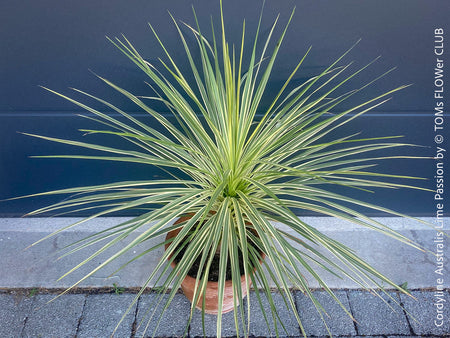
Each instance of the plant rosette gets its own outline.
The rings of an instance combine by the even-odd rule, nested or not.
[[[208,39],[201,31],[194,11],[195,25],[180,24],[172,17],[190,68],[181,70],[154,29],[150,26],[166,57],[161,63],[161,69],[151,63],[124,37],[109,40],[150,79],[148,96],[137,96],[102,77],[102,82],[133,103],[155,121],[148,125],[113,104],[76,88],[75,92],[103,106],[114,114],[105,113],[61,93],[45,88],[90,113],[80,116],[99,123],[99,129],[81,129],[84,140],[95,134],[93,142],[27,134],[42,139],[89,150],[91,154],[47,155],[39,158],[63,158],[137,164],[160,168],[169,174],[166,178],[123,181],[57,190],[28,196],[68,194],[69,198],[32,212],[27,215],[89,213],[84,219],[59,230],[36,243],[95,218],[137,209],[137,215],[68,246],[68,254],[100,245],[87,258],[71,269],[62,278],[84,266],[102,253],[113,252],[66,291],[68,291],[110,264],[117,264],[119,258],[129,257],[130,263],[166,245],[166,249],[129,308],[129,312],[147,287],[158,285],[159,298],[166,311],[181,285],[186,290],[185,278],[195,261],[199,260],[200,276],[195,277],[193,294],[188,327],[197,306],[207,313],[202,301],[210,298],[207,289],[209,269],[219,248],[219,271],[214,293],[217,298],[217,337],[222,333],[222,313],[229,310],[228,299],[232,298],[237,335],[248,335],[248,326],[239,327],[238,322],[249,322],[251,306],[247,301],[247,312],[238,304],[252,286],[267,323],[281,321],[271,291],[276,287],[306,336],[293,296],[289,291],[293,287],[307,295],[325,323],[326,313],[308,287],[307,275],[319,285],[351,316],[327,284],[321,273],[330,273],[350,280],[363,289],[378,288],[383,292],[388,287],[407,292],[360,258],[353,250],[322,233],[298,217],[298,211],[335,217],[373,230],[416,248],[422,249],[408,238],[364,214],[361,209],[401,217],[409,216],[349,196],[353,190],[369,192],[379,189],[408,188],[426,190],[413,183],[420,179],[399,173],[374,171],[375,164],[384,161],[418,161],[420,157],[406,156],[397,150],[412,146],[398,141],[396,136],[362,137],[356,132],[344,135],[333,133],[370,110],[383,104],[390,95],[408,86],[395,87],[380,93],[367,92],[372,84],[387,75],[391,70],[368,80],[361,86],[349,91],[346,87],[377,60],[358,67],[351,62],[343,63],[352,46],[309,80],[297,76],[310,48],[299,61],[268,106],[262,102],[277,57],[294,11],[275,43],[273,39],[278,16],[267,30],[263,43],[259,44],[262,12],[252,38],[248,39],[244,21],[241,42],[232,48],[226,38],[226,29],[221,0],[220,9],[219,34],[212,21],[212,37]],[[128,143],[123,147],[100,143],[99,136],[114,137]],[[151,107],[155,101],[164,104],[171,119]],[[149,314],[148,324],[154,316],[159,321],[164,312],[156,309]],[[196,57],[185,35],[192,34]],[[187,215],[191,217],[175,225],[170,222]],[[178,234],[167,241],[163,239],[174,229]],[[176,265],[173,261],[180,250],[185,250]],[[226,281],[228,266],[231,271],[231,283]],[[282,325],[275,325],[275,334],[279,336]],[[135,253],[138,246],[147,248],[141,253]],[[159,241],[157,246],[146,247],[153,241]],[[386,292],[391,301],[397,301]]]

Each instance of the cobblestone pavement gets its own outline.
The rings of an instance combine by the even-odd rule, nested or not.
[[[73,294],[66,294],[49,303],[58,293],[38,292],[27,290],[8,290],[0,293],[0,338],[19,337],[85,337],[92,338],[109,337],[136,295],[130,291],[121,294],[80,290]],[[313,291],[328,315],[327,322],[333,335],[337,337],[413,337],[418,336],[437,337],[450,336],[450,292],[446,290],[441,292],[421,290],[412,291],[412,295],[415,299],[392,292],[391,296],[403,305],[403,309],[388,297],[384,296],[384,301],[365,291],[351,290],[336,290],[336,296],[354,317],[354,322],[324,291]],[[153,319],[148,323],[147,336],[172,337],[182,336],[186,332],[187,337],[203,336],[201,312],[196,311],[191,324],[187,327],[189,303],[182,294],[177,294],[169,308],[162,316],[160,321]],[[145,324],[139,326],[149,309],[153,312],[157,295],[152,293],[142,295],[125,318],[113,337],[142,337]],[[310,300],[298,291],[292,291],[295,296],[297,310],[308,337],[323,337],[329,335]],[[257,303],[256,296],[253,291],[250,295],[251,312],[249,336],[254,337],[275,337],[275,326],[281,327],[270,317],[270,309],[266,300],[262,299],[268,319],[268,326],[261,310]],[[273,298],[285,328],[279,332],[281,337],[301,337],[301,332],[296,320],[286,307],[280,294],[273,292]],[[236,333],[233,313],[223,315],[222,332],[224,337],[235,337]],[[205,315],[205,335],[214,338],[216,330],[216,316]],[[156,307],[156,313],[162,313],[160,309]]]

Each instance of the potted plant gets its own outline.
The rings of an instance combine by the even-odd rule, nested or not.
[[[278,18],[271,28],[261,50],[259,45],[261,17],[253,40],[247,38],[244,22],[239,48],[232,47],[226,40],[225,20],[220,2],[220,27],[208,41],[198,26],[181,25],[172,18],[191,68],[180,70],[154,29],[150,26],[166,54],[160,70],[145,59],[125,37],[112,39],[112,43],[150,78],[149,97],[139,97],[100,76],[100,80],[134,103],[165,129],[161,132],[110,103],[80,90],[75,91],[99,102],[121,117],[114,117],[52,90],[48,90],[92,113],[88,117],[103,126],[95,130],[81,130],[86,134],[115,136],[128,142],[135,148],[117,148],[101,144],[35,135],[30,136],[96,151],[100,155],[51,155],[42,157],[128,162],[160,167],[170,173],[170,178],[159,180],[128,181],[92,186],[70,188],[33,195],[68,194],[72,197],[29,214],[94,210],[93,214],[70,227],[95,218],[135,208],[143,210],[139,215],[77,243],[73,252],[104,240],[103,246],[77,267],[73,271],[140,229],[136,237],[87,274],[73,287],[123,255],[130,255],[130,262],[141,257],[132,255],[133,247],[157,237],[166,250],[136,298],[154,281],[161,281],[160,294],[166,296],[168,305],[195,264],[196,270],[190,278],[191,317],[196,306],[204,311],[217,312],[217,336],[221,336],[221,314],[233,309],[236,323],[245,318],[241,300],[253,287],[258,299],[265,293],[273,316],[278,317],[271,294],[271,278],[301,325],[292,295],[286,291],[292,287],[298,288],[310,297],[320,313],[320,306],[309,289],[302,271],[306,271],[339,303],[320,274],[323,269],[351,279],[363,288],[373,285],[383,290],[383,285],[405,291],[359,258],[352,250],[321,233],[300,219],[294,211],[305,210],[350,221],[385,234],[411,246],[416,246],[412,241],[356,210],[362,207],[399,216],[405,215],[332,191],[328,187],[369,190],[373,188],[417,188],[402,182],[410,177],[372,171],[373,162],[395,159],[399,156],[370,156],[373,152],[406,146],[393,137],[359,138],[355,135],[332,137],[334,131],[387,100],[389,95],[407,86],[402,86],[368,97],[367,88],[386,73],[351,91],[341,92],[348,80],[361,75],[372,62],[354,71],[341,63],[352,47],[314,77],[297,86],[291,86],[291,80],[299,70],[309,51],[299,61],[266,110],[260,112],[259,108],[275,61],[294,11],[275,45],[272,37]],[[154,100],[162,102],[177,120],[175,124],[151,107]],[[208,282],[215,273],[215,309],[209,309]],[[332,113],[351,98],[359,102],[337,113]],[[185,37],[186,30],[195,37],[196,46],[189,45]],[[332,261],[321,249],[329,252],[336,258]],[[277,227],[278,222],[284,224],[290,231]],[[193,58],[193,47],[199,54],[199,59]],[[150,253],[158,247],[150,247],[145,253]],[[250,58],[244,58],[247,47]],[[217,272],[212,272],[213,265],[217,265]],[[195,81],[188,81],[188,73]],[[249,331],[243,326],[244,336]]]

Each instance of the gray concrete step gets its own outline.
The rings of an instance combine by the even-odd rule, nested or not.
[[[35,287],[52,288],[62,288],[70,286],[105,259],[111,250],[97,257],[84,267],[58,282],[57,279],[91,254],[101,246],[96,245],[61,259],[57,259],[66,245],[116,224],[125,218],[98,218],[76,227],[63,231],[56,236],[25,250],[28,246],[56,230],[76,222],[77,218],[0,218],[0,288],[31,288]],[[308,217],[304,220],[330,237],[340,241],[356,251],[365,260],[398,284],[408,282],[409,288],[418,288],[437,287],[438,278],[442,277],[442,287],[450,288],[450,279],[439,274],[439,262],[435,255],[439,249],[442,257],[449,257],[450,252],[448,242],[448,238],[444,237],[441,244],[436,242],[436,231],[425,225],[411,220],[393,217],[375,219],[412,239],[431,252],[424,253],[378,233],[341,220],[325,217]],[[147,248],[158,243],[156,240],[147,242],[145,247],[141,246],[81,283],[81,287],[99,287],[110,286],[114,283],[123,287],[131,288],[140,287],[154,268],[162,254],[162,247],[143,257],[119,272],[114,273],[118,267]],[[347,279],[342,279],[325,272],[321,274],[331,288],[358,288],[358,285]],[[450,218],[445,218],[443,230],[450,230]],[[310,287],[315,288],[320,287],[314,280],[309,279]],[[125,247],[127,240],[118,243],[117,247]],[[436,219],[426,218],[423,220],[433,223]]]

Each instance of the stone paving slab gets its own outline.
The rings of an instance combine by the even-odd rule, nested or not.
[[[25,296],[21,295],[7,294],[0,294],[0,337],[20,337],[22,333],[27,317],[31,311],[32,305],[34,300]]]
[[[138,309],[136,319],[136,337],[151,337],[154,335],[157,337],[181,337],[185,333],[187,328],[190,308],[190,304],[184,295],[180,294],[175,295],[167,310],[163,314],[162,312],[165,305],[168,295],[163,295],[161,303],[159,300],[159,295],[155,294],[143,294],[138,303]],[[145,329],[148,324],[148,330]],[[161,314],[163,315],[159,318]]]
[[[368,292],[354,291],[349,291],[348,294],[352,312],[356,321],[357,334],[364,335],[407,335],[411,334],[407,319],[401,307],[384,294],[380,294],[382,299]],[[400,299],[397,293],[393,292],[388,294],[399,303]],[[391,309],[388,304],[392,307]]]
[[[431,292],[413,291],[412,296],[416,298],[416,300],[405,295],[401,295],[402,302],[407,313],[411,314],[409,321],[414,333],[418,335],[423,335],[428,334],[439,335],[450,334],[450,292],[440,291]]]
[[[135,294],[94,294],[87,297],[76,338],[99,338],[104,337],[106,332],[113,333],[117,325],[124,315],[136,296]],[[136,304],[134,304],[116,331],[113,337],[130,337],[132,332],[136,309]]]
[[[33,300],[32,308],[26,321],[23,332],[23,337],[68,338],[74,337],[77,332],[79,323],[83,310],[84,304],[87,296],[83,294],[69,294],[58,298],[49,303],[56,295],[50,294],[36,295]]]
[[[217,316],[205,314],[204,322],[205,332],[203,332],[202,315],[200,310],[195,310],[190,326],[189,337],[193,338],[200,337],[216,337]],[[238,335],[235,325],[234,313],[233,311],[222,315],[222,337],[234,337]],[[240,316],[238,313],[239,327],[239,336],[243,336],[242,335],[244,331],[242,322],[239,317]],[[247,316],[247,311],[245,311],[245,316]]]
[[[321,305],[326,313],[323,316],[329,329],[334,336],[350,336],[356,334],[355,325],[351,318],[327,292],[323,291],[316,291],[312,293]],[[323,320],[320,316],[311,299],[299,291],[295,293],[296,297],[297,307],[300,318],[307,336],[325,336],[329,334],[324,324]],[[334,293],[338,299],[349,312],[350,310],[349,300],[347,296],[347,292],[343,291],[338,291]]]
[[[301,333],[297,321],[292,313],[292,310],[286,306],[281,293],[275,292],[271,294],[273,301],[278,312],[279,318],[273,318],[271,309],[267,297],[261,293],[260,294],[263,307],[262,309],[259,303],[257,296],[255,292],[251,292],[249,299],[251,308],[250,319],[250,327],[249,334],[258,337],[276,337],[276,327],[280,337],[284,337],[299,336]],[[280,318],[284,327],[281,326]],[[264,317],[263,312],[265,313],[266,319]],[[267,319],[268,325],[267,325],[266,320]]]

